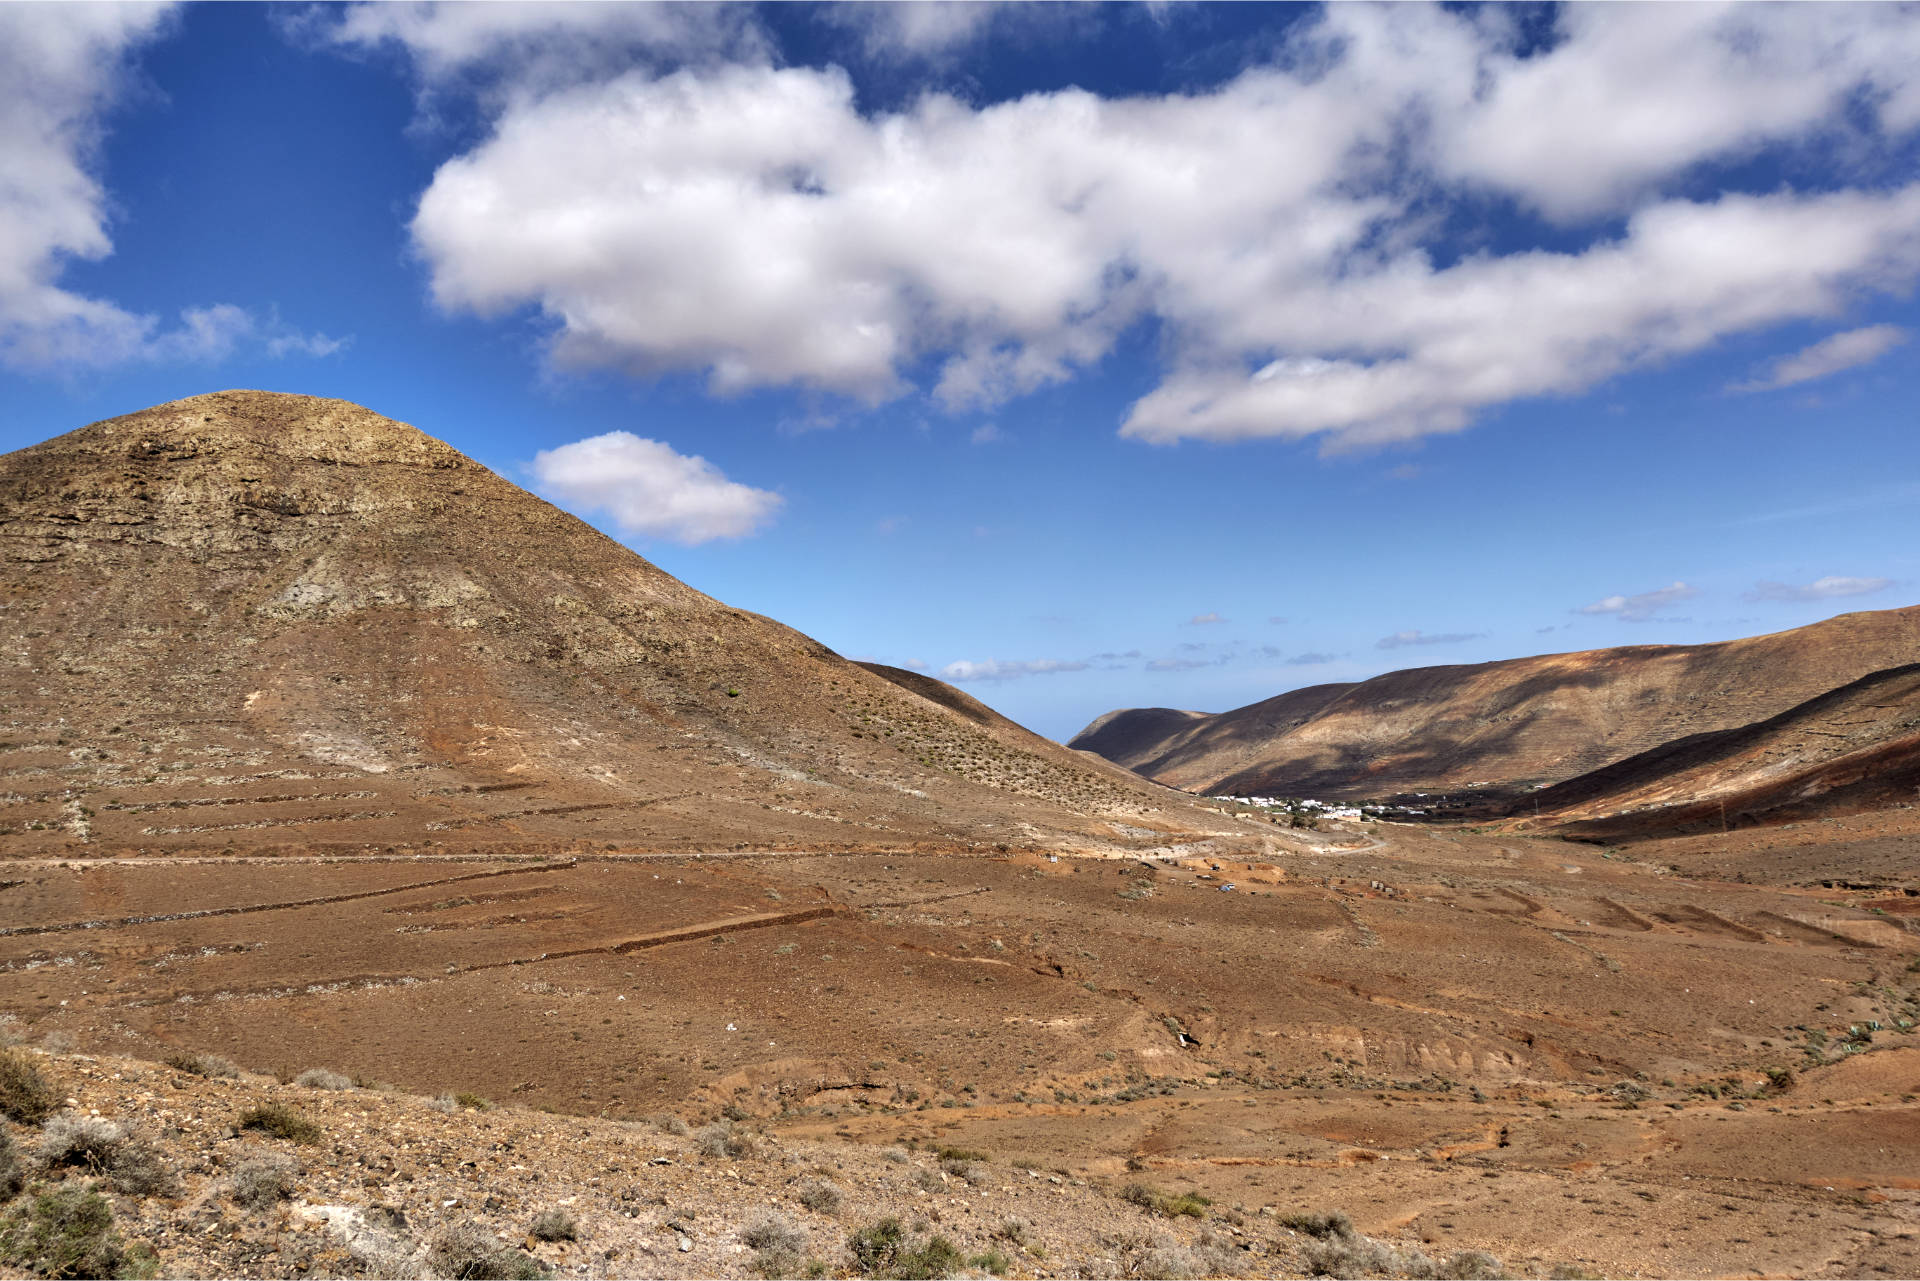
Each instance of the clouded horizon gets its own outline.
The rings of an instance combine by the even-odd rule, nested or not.
[[[341,396],[417,425],[607,531],[700,590],[806,630],[840,651],[936,673],[1055,738],[1120,705],[1222,708],[1399,666],[1618,644],[1726,639],[1915,600],[1915,326],[1920,323],[1920,14],[1895,6],[1294,7],[1189,5],[651,6],[647,5],[0,6],[0,346],[5,449],[165,399],[237,384]]]

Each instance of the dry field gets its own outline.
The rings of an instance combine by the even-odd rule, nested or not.
[[[1135,1181],[1209,1197],[1216,1213],[1268,1225],[1295,1211],[1344,1210],[1362,1230],[1442,1253],[1487,1248],[1519,1275],[1916,1275],[1920,1267],[1920,1046],[1906,1030],[1920,1014],[1919,938],[1901,886],[1867,877],[1836,888],[1792,870],[1837,864],[1793,842],[1903,842],[1894,814],[1869,833],[1826,825],[1738,838],[1779,848],[1605,850],[1547,840],[1370,823],[1269,863],[1006,854],[642,855],[604,847],[564,855],[11,861],[0,876],[0,1004],[17,1036],[148,1061],[197,1050],[285,1076],[316,1066],[420,1095],[465,1091],[515,1107],[632,1122],[669,1112],[697,1125],[727,1115],[787,1143],[960,1146],[1114,1192]],[[1101,1247],[1013,1259],[1022,1275],[1074,1275]],[[1241,1253],[1239,1271],[1286,1271],[1297,1258]],[[576,1251],[576,1269],[626,1270]]]

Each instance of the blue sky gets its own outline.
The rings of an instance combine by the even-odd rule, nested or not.
[[[342,396],[421,427],[581,515],[704,592],[795,625],[848,655],[922,667],[1055,738],[1118,705],[1225,709],[1293,688],[1404,667],[1622,644],[1717,640],[1920,599],[1920,365],[1920,12],[1888,6],[1527,8],[913,5],[679,8],[556,4],[521,6],[0,5],[0,451],[156,402],[231,386]]]

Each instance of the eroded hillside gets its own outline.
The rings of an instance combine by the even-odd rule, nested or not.
[[[1237,849],[1272,842],[1177,794],[1043,740],[998,717],[982,718],[865,670],[794,630],[711,599],[424,433],[345,402],[259,392],[221,392],[98,423],[0,460],[0,853],[334,847],[478,848],[616,842],[630,848],[1146,848],[1217,840]]]

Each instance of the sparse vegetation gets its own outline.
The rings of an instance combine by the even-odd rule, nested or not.
[[[1143,1183],[1134,1183],[1126,1186],[1121,1193],[1122,1199],[1160,1216],[1170,1218],[1189,1217],[1199,1219],[1205,1219],[1211,1200],[1197,1193],[1168,1193]]]
[[[302,1114],[284,1104],[270,1103],[252,1107],[242,1114],[239,1123],[241,1128],[258,1130],[273,1136],[301,1144],[317,1142],[323,1136],[320,1126]]]
[[[889,1216],[849,1236],[848,1246],[856,1272],[865,1277],[896,1279],[900,1281],[923,1281],[952,1275],[966,1264],[965,1256],[944,1236],[936,1234],[928,1237],[910,1236],[896,1217]]]
[[[836,1213],[842,1204],[843,1196],[839,1188],[830,1183],[820,1180],[815,1180],[802,1185],[796,1193],[796,1198],[802,1206],[817,1213],[829,1215]]]
[[[19,1193],[24,1185],[25,1178],[17,1150],[9,1132],[4,1126],[0,1126],[0,1202],[9,1201]]]
[[[1293,1213],[1280,1216],[1279,1223],[1286,1228],[1317,1238],[1352,1235],[1354,1230],[1351,1220],[1343,1211],[1311,1213]]]
[[[260,1150],[248,1156],[235,1166],[229,1184],[231,1195],[237,1203],[254,1210],[265,1209],[292,1196],[298,1165],[292,1158],[284,1154]]]
[[[111,1205],[92,1186],[68,1182],[38,1193],[0,1220],[0,1264],[43,1278],[143,1278],[155,1275],[159,1261],[145,1245],[126,1246],[116,1230]]]
[[[535,1217],[527,1233],[536,1240],[547,1242],[574,1241],[579,1239],[578,1226],[573,1217],[563,1210],[555,1208],[543,1211]]]
[[[447,1227],[435,1236],[428,1250],[425,1262],[431,1276],[453,1278],[457,1281],[538,1281],[551,1275],[545,1265],[524,1251],[506,1245],[472,1219],[463,1219]]]
[[[179,1052],[163,1060],[167,1065],[183,1072],[207,1078],[233,1078],[239,1076],[239,1068],[229,1060],[219,1055],[195,1052]]]
[[[694,1145],[697,1152],[706,1157],[714,1158],[751,1156],[757,1149],[752,1134],[736,1127],[732,1122],[723,1120],[704,1126],[693,1132]]]
[[[152,1146],[117,1123],[100,1117],[60,1115],[51,1119],[43,1130],[38,1153],[41,1164],[48,1170],[71,1169],[106,1177],[116,1190],[131,1196],[154,1196],[171,1190],[175,1182],[171,1171]]]
[[[309,1088],[337,1091],[351,1088],[353,1082],[348,1076],[322,1068],[310,1068],[300,1073],[294,1080],[293,1084]]]
[[[18,1047],[0,1048],[0,1114],[23,1124],[38,1124],[54,1113],[59,1097],[52,1085],[39,1070],[30,1052]]]

